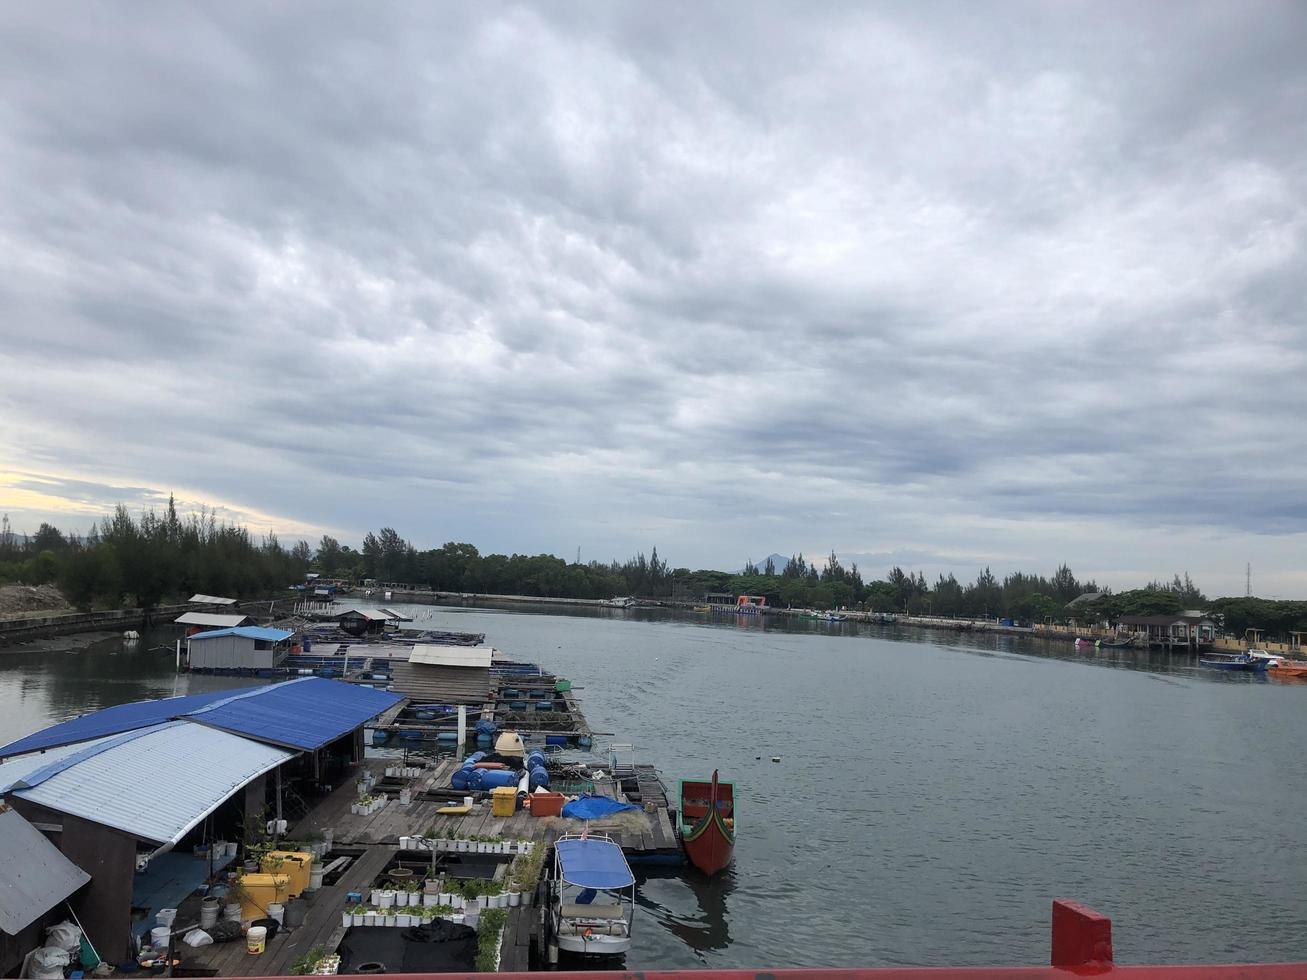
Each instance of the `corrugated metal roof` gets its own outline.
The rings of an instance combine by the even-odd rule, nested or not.
[[[262,688],[229,698],[193,712],[188,717],[192,720],[273,744],[306,750],[316,749],[353,730],[405,698],[401,695],[324,678],[302,678]]]
[[[190,625],[217,628],[227,628],[239,626],[250,620],[248,616],[233,614],[219,614],[195,612],[187,612],[177,618],[174,622],[181,625]]]
[[[229,636],[238,636],[251,639],[273,642],[281,642],[295,635],[293,631],[267,627],[247,626],[207,631],[191,635],[189,639],[192,641]]]
[[[87,747],[107,742],[112,736],[58,746],[42,751],[33,751],[15,757],[0,765],[0,793],[7,791],[11,786],[21,783],[34,773],[52,764],[63,760]]]
[[[203,594],[195,594],[187,601],[190,603],[214,605],[235,605],[237,601],[236,599],[214,596]]]
[[[42,769],[30,772],[24,779],[36,785],[11,789],[12,795],[122,831],[138,838],[165,844],[175,843],[222,802],[253,779],[293,757],[291,753],[207,726],[183,722],[171,722],[103,741],[95,747],[82,747]],[[155,781],[166,790],[153,791]]]
[[[139,729],[170,720],[238,693],[263,689],[253,687],[209,692],[178,697],[136,702],[106,708],[55,725],[0,747],[0,757],[7,757]]]
[[[29,925],[90,880],[90,875],[70,861],[39,831],[14,810],[0,803],[0,867],[5,868],[0,880],[0,931],[15,936]]]
[[[492,657],[492,647],[447,646],[428,644],[415,645],[409,660],[411,664],[438,666],[480,668],[489,668]]]

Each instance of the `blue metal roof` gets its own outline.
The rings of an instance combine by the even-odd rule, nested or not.
[[[260,688],[231,689],[176,697],[128,703],[103,709],[52,726],[0,747],[0,757],[12,756],[140,729],[180,717],[189,712],[242,692],[264,690]]]
[[[348,733],[404,699],[404,695],[381,691],[340,681],[312,677],[293,680],[237,694],[189,713],[187,719],[272,744],[308,750],[316,749]]]
[[[558,840],[555,845],[563,879],[568,883],[582,888],[601,889],[619,889],[634,885],[634,878],[620,847],[612,840],[600,838],[572,838]]]
[[[246,626],[227,628],[202,632],[194,634],[189,638],[191,641],[229,636],[235,636],[272,642],[281,642],[294,635],[294,631],[265,627]]]

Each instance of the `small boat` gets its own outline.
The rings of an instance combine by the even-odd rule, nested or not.
[[[1074,646],[1079,649],[1085,649],[1092,648],[1095,644],[1091,641],[1081,637],[1075,637]]]
[[[1111,649],[1132,647],[1135,639],[1131,636],[1123,636],[1125,637],[1105,638],[1099,640],[1097,645],[1101,648],[1107,648]]]
[[[1265,671],[1268,667],[1268,662],[1251,657],[1244,653],[1225,655],[1217,655],[1199,658],[1200,665],[1210,668],[1231,671],[1242,671],[1246,672]]]
[[[699,613],[707,613],[711,611],[711,607],[707,605],[695,605],[692,611]]]
[[[553,942],[559,950],[594,956],[622,955],[630,949],[635,893],[635,879],[620,847],[610,837],[585,833],[559,836],[555,846],[554,887],[550,912],[550,924]]]
[[[1265,664],[1267,668],[1280,663],[1284,661],[1284,657],[1256,647],[1251,647],[1245,651],[1245,655],[1251,659]]]
[[[680,785],[680,815],[683,847],[690,862],[706,875],[713,875],[725,868],[732,859],[735,841],[734,784],[720,781],[715,770],[710,781],[681,780]]]
[[[1267,669],[1268,674],[1280,678],[1300,678],[1307,679],[1307,661],[1287,660],[1283,659],[1276,663],[1269,665]]]

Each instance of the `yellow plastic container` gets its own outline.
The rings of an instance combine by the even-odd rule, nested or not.
[[[239,892],[242,909],[242,919],[249,921],[267,917],[269,905],[279,903],[284,904],[290,897],[289,886],[290,878],[284,874],[271,874],[247,873],[239,880]]]
[[[496,787],[491,790],[492,816],[497,817],[510,817],[515,813],[517,789],[510,787]]]
[[[270,851],[262,859],[261,870],[265,873],[285,875],[290,879],[290,896],[300,896],[307,888],[310,881],[312,855],[308,852]]]

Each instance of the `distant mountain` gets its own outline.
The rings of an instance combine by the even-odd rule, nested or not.
[[[775,570],[778,575],[782,571],[789,560],[789,556],[774,553],[754,562],[760,572],[764,569],[769,558],[774,564]]]

